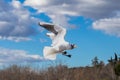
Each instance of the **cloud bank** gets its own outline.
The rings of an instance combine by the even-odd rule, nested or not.
[[[9,3],[4,1],[5,0],[0,0],[0,39],[12,40],[17,41],[32,40],[27,37],[35,34],[36,34],[36,30],[31,26],[34,24],[36,24],[36,19],[34,17],[30,16],[30,12],[24,8],[22,4],[18,1],[14,0],[13,1]]]
[[[0,47],[0,64],[2,65],[6,64],[10,64],[15,63],[13,64],[18,63],[25,63],[38,62],[45,61],[47,60],[42,57],[38,55],[29,55],[29,53],[23,50],[16,50],[8,49]]]
[[[104,0],[98,0],[100,1],[96,0],[73,0],[75,1],[71,0],[67,1],[68,0],[49,0],[51,1],[46,0],[42,1],[36,0],[25,0],[24,5],[30,6],[38,10],[38,12],[45,12],[48,16],[52,18],[52,19],[55,18],[56,15],[62,15],[66,16],[64,15],[77,16],[83,16],[88,17],[94,19],[106,18],[107,17],[114,16],[114,13],[118,10],[120,10],[120,4],[119,6],[120,1],[109,0],[110,1]],[[116,5],[113,4],[115,3]]]
[[[96,30],[100,30],[106,33],[107,34],[116,36],[120,37],[120,18],[110,18],[108,19],[101,19],[97,21],[96,20],[93,24],[93,28]]]
[[[50,17],[53,22],[59,24],[63,25],[64,23],[64,26],[70,26],[70,24],[68,23],[70,19],[69,16],[84,16],[86,18],[90,18],[94,21],[93,24],[93,29],[95,29],[103,31],[103,32],[108,34],[111,35],[119,36],[120,32],[119,30],[119,26],[118,22],[119,24],[120,14],[120,2],[119,0],[115,1],[117,0],[98,0],[100,1],[96,0],[68,0],[70,1],[64,0],[49,0],[51,1],[45,0],[41,1],[37,0],[25,0],[24,4],[25,6],[29,6],[39,11],[37,12],[40,13],[44,13],[49,17]],[[107,19],[108,21],[105,20]]]

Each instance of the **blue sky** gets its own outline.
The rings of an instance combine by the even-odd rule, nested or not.
[[[45,35],[47,31],[42,28],[38,26],[38,22],[48,22],[57,24],[62,26],[67,29],[67,33],[65,37],[66,41],[68,41],[72,43],[74,43],[78,46],[76,49],[68,51],[72,56],[72,58],[68,58],[62,55],[57,55],[57,60],[54,61],[61,61],[70,66],[70,67],[83,66],[91,65],[91,60],[96,56],[101,60],[102,60],[107,63],[107,61],[110,57],[114,55],[114,52],[118,53],[119,55],[120,51],[119,49],[120,47],[120,1],[109,0],[99,0],[101,1],[95,0],[67,0],[69,1],[61,0],[0,0],[0,52],[0,65],[10,64],[17,63],[17,64],[22,63],[36,63],[42,65],[44,64],[42,63],[49,63],[49,61],[44,60],[43,55],[43,51],[44,46],[48,46],[51,44],[51,40]]]

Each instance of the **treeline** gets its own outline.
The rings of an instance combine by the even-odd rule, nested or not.
[[[3,69],[0,70],[0,80],[120,80],[119,75],[120,77],[120,59],[116,53],[114,58],[111,57],[108,61],[108,64],[104,64],[104,62],[99,60],[96,56],[92,61],[92,66],[80,67],[69,68],[68,66],[61,64],[59,64],[55,66],[51,66],[43,70],[41,69],[33,69],[29,66],[23,66],[13,65],[7,68]]]

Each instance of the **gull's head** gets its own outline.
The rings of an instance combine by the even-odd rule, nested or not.
[[[71,44],[71,49],[73,49],[77,47],[75,44]]]

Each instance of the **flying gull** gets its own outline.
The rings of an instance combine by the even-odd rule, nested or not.
[[[50,32],[46,34],[47,36],[51,38],[52,42],[51,46],[45,46],[43,50],[43,54],[45,58],[51,60],[55,60],[56,59],[56,55],[59,53],[61,53],[66,56],[71,57],[71,55],[66,52],[66,50],[70,50],[76,48],[76,45],[75,44],[71,44],[68,42],[64,40],[64,37],[66,33],[66,29],[60,26],[50,23],[43,22],[39,22],[39,25],[49,31]]]

